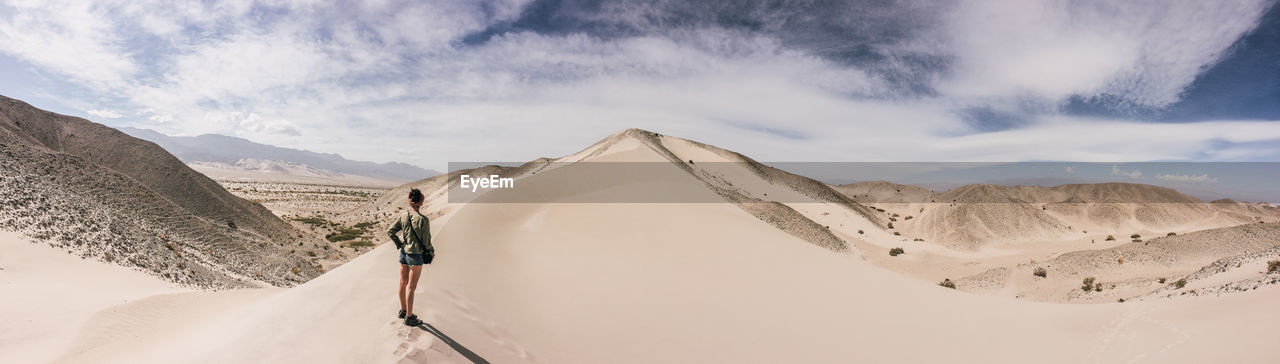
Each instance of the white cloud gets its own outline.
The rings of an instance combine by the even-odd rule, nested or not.
[[[289,120],[281,119],[265,119],[257,113],[252,113],[242,116],[239,112],[229,115],[234,119],[240,119],[236,126],[241,130],[237,130],[237,134],[241,134],[246,131],[252,134],[278,134],[294,136],[302,135],[295,124]]]
[[[1223,2],[1182,1],[1176,3],[1125,1],[1076,1],[977,0],[963,2],[949,17],[945,36],[955,57],[956,69],[941,86],[945,93],[958,97],[1042,97],[1057,102],[1072,94],[1095,95],[1106,93],[1118,95],[1142,105],[1161,107],[1177,101],[1179,95],[1205,67],[1215,63],[1234,40],[1257,25],[1261,14],[1270,2],[1258,0]]]
[[[422,165],[442,170],[448,160],[522,160],[570,153],[622,128],[639,127],[719,145],[767,161],[1019,161],[1023,160],[1126,161],[1257,158],[1260,148],[1233,149],[1220,144],[1280,140],[1280,121],[1217,121],[1169,125],[1061,116],[1050,112],[1067,95],[1113,92],[1149,105],[1165,105],[1236,38],[1256,22],[1260,7],[1257,2],[1156,4],[1038,1],[964,2],[948,17],[942,29],[901,45],[887,45],[892,51],[930,51],[954,61],[936,97],[894,97],[883,74],[825,59],[788,46],[772,35],[713,28],[605,39],[581,34],[504,33],[479,46],[461,46],[458,37],[517,16],[525,0],[484,5],[468,1],[403,4],[369,2],[341,10],[326,3],[285,4],[294,12],[260,23],[248,19],[252,1],[208,3],[196,1],[188,4],[138,3],[81,5],[52,2],[0,16],[0,51],[126,100],[114,109],[145,111],[122,118],[175,134],[225,133],[286,146],[341,153],[350,158],[384,161],[406,154],[430,156]],[[1047,111],[1027,116],[1026,127],[976,135],[954,109],[984,102],[1015,110],[1029,104]],[[137,49],[121,33],[134,28],[145,35],[164,35],[161,49]],[[1126,171],[1133,178],[1142,178],[1141,171]]]
[[[108,90],[124,86],[137,70],[137,66],[124,50],[122,40],[116,34],[112,19],[105,16],[92,3],[76,1],[51,1],[47,2],[18,2],[3,4],[13,10],[5,15],[0,15],[0,52],[4,52],[97,89]]]
[[[160,115],[152,115],[147,119],[153,122],[163,124],[169,123],[173,121],[173,117],[170,115]]]
[[[1199,175],[1179,174],[1157,174],[1155,178],[1163,181],[1182,182],[1205,183],[1211,183],[1216,182],[1219,180],[1206,174]]]
[[[1112,164],[1112,175],[1117,175],[1124,176],[1128,177],[1132,179],[1142,179],[1142,172],[1139,170],[1126,171],[1122,170],[1116,165]]]
[[[101,118],[112,119],[116,119],[122,117],[123,115],[115,111],[108,109],[93,109],[86,112],[89,115]]]

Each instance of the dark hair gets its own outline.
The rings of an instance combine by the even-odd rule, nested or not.
[[[414,203],[420,203],[423,201],[424,197],[423,193],[417,188],[414,188],[409,191],[408,198]]]

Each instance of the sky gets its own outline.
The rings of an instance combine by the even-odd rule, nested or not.
[[[763,161],[814,162],[1143,162],[1147,161],[1280,162],[1280,7],[1273,1],[1041,1],[1037,0],[931,1],[579,1],[575,0],[453,1],[48,1],[0,0],[0,94],[111,126],[141,127],[172,135],[225,134],[274,145],[342,155],[357,160],[405,162],[440,171],[459,161],[522,161],[570,154],[623,129],[636,127],[719,146]]]

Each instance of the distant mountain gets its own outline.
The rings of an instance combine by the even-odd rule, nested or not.
[[[0,96],[0,208],[0,228],[18,231],[78,255],[142,269],[175,282],[200,287],[290,286],[320,275],[320,267],[301,254],[300,232],[259,204],[232,195],[219,184],[191,168],[160,147],[88,120],[41,110],[23,102]]]
[[[118,129],[134,137],[153,142],[186,163],[219,163],[230,166],[249,164],[260,166],[264,162],[279,162],[283,165],[309,167],[314,170],[320,170],[375,178],[395,182],[404,182],[422,179],[440,174],[439,172],[397,162],[381,163],[349,160],[337,154],[316,153],[310,151],[279,147],[253,142],[245,139],[215,134],[207,134],[194,137],[180,137],[168,136],[152,130],[125,127]]]

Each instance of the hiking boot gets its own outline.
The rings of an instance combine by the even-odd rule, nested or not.
[[[398,318],[400,319],[404,319],[406,315],[406,311],[402,309],[403,310],[399,310],[398,314]]]
[[[407,326],[418,326],[423,324],[423,321],[419,320],[416,314],[415,315],[407,316],[409,317],[405,318],[404,323]]]

